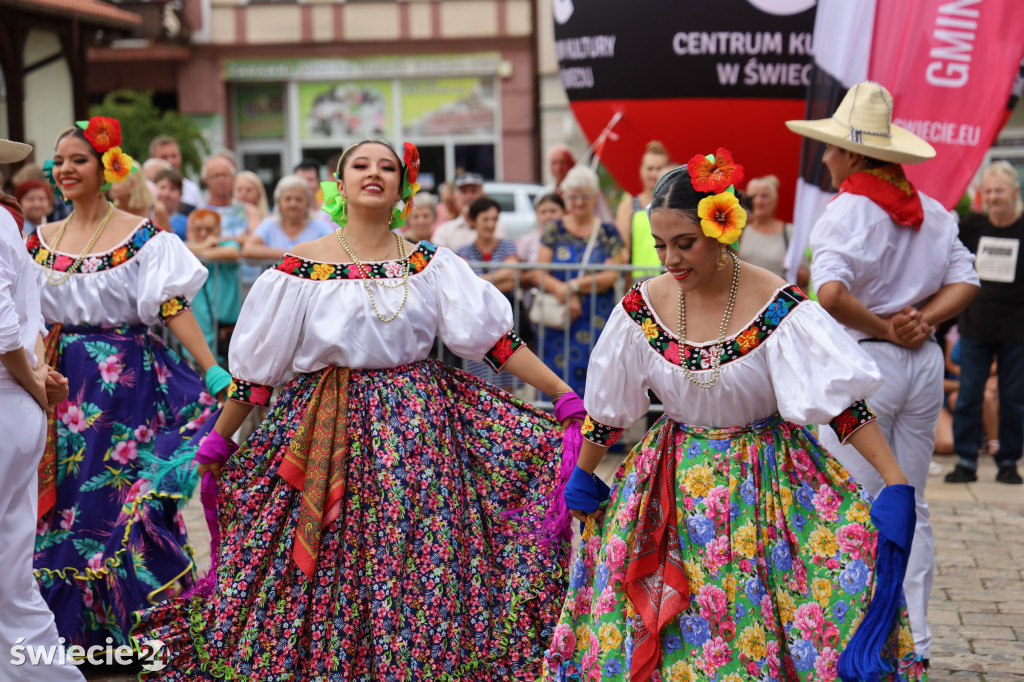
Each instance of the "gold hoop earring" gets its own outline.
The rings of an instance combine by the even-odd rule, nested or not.
[[[719,271],[725,268],[728,263],[729,259],[727,249],[728,251],[728,247],[723,246],[720,250],[720,252],[715,265],[715,270]]]

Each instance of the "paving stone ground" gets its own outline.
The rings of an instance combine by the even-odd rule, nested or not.
[[[936,542],[936,573],[929,615],[934,637],[929,678],[933,682],[1024,682],[1024,487],[994,483],[995,468],[990,459],[983,461],[979,473],[979,482],[971,484],[945,484],[941,477],[954,466],[955,457],[938,457],[934,460],[943,466],[943,473],[931,476],[926,494],[929,501]],[[200,571],[205,572],[210,564],[209,535],[197,495],[186,508],[185,516]],[[621,456],[608,455],[598,473],[609,481],[622,460]],[[91,682],[126,682],[136,677],[95,672],[87,676]]]

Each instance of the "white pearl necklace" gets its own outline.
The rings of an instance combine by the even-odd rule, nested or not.
[[[740,268],[740,262],[735,252],[729,248],[729,254],[733,261],[734,269],[729,296],[720,328],[718,340],[712,348],[711,366],[712,374],[710,381],[703,381],[697,377],[696,372],[689,369],[684,360],[681,364],[684,374],[689,380],[701,389],[708,390],[715,386],[720,374],[721,355],[723,350],[726,333],[734,306],[738,287]],[[686,339],[685,332],[686,328],[685,315],[685,295],[680,287],[678,303],[678,321],[677,334],[681,344],[685,344]]]
[[[400,304],[393,314],[385,318],[379,311],[375,298],[368,282],[371,269],[358,258],[347,242],[343,228],[338,228],[336,234],[340,243],[356,267],[363,285],[368,295],[373,310],[378,318],[385,323],[393,321],[402,310],[407,300],[409,292],[408,282],[410,274],[410,262],[407,252],[405,242],[398,234],[394,234],[398,248],[399,260],[402,264],[403,273],[401,281],[395,284],[390,284],[383,281],[375,281],[378,285],[387,288],[404,288],[403,296]]]

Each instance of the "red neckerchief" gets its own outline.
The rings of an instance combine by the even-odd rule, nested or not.
[[[20,206],[14,196],[8,195],[0,195],[0,206],[8,210],[18,225],[19,233],[20,234],[24,226],[24,217]]]
[[[901,164],[893,163],[875,169],[860,171],[852,174],[841,183],[840,194],[845,192],[865,196],[885,210],[896,224],[919,231],[924,218],[922,201],[916,189],[906,176]]]

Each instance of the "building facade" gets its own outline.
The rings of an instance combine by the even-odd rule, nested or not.
[[[94,96],[119,88],[175,93],[179,110],[198,119],[214,146],[235,149],[242,167],[258,172],[269,187],[304,157],[324,163],[358,139],[383,137],[394,142],[415,141],[422,154],[421,182],[426,186],[452,177],[459,168],[504,181],[533,181],[540,170],[535,0],[391,0],[307,1],[185,0],[180,16],[188,40],[128,42],[90,50],[90,60],[104,67],[91,70],[89,86]]]

